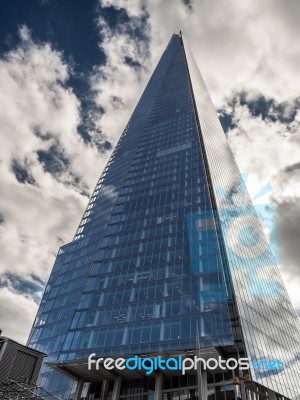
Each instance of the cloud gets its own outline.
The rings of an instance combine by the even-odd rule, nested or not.
[[[116,25],[112,28],[109,22],[100,16],[97,21],[100,34],[102,39],[99,45],[106,58],[105,65],[95,66],[90,79],[90,83],[94,97],[94,102],[101,107],[102,113],[94,116],[97,129],[102,132],[115,145],[126,125],[129,118],[129,110],[132,112],[140,96],[149,76],[149,68],[148,61],[150,56],[149,49],[149,36],[150,34],[147,23],[148,15],[143,6],[142,2],[132,2],[129,9],[126,9],[127,13],[127,18],[122,13],[122,23]],[[114,2],[114,7],[118,9],[123,9],[128,2],[122,1]],[[106,0],[101,6],[108,7],[112,5],[112,1]]]
[[[126,10],[127,15],[131,18],[140,18],[144,11],[144,4],[143,0],[103,0],[99,1],[100,5],[105,8],[109,7],[113,7],[119,10]]]
[[[0,327],[3,331],[2,335],[10,337],[17,341],[24,343],[28,335],[38,307],[31,297],[18,293],[7,288],[0,288],[0,300],[1,304],[0,313],[1,326]]]
[[[271,98],[267,98],[259,92],[252,90],[252,91],[237,93],[227,100],[227,103],[224,110],[220,110],[222,118],[223,116],[229,117],[232,124],[232,112],[235,107],[239,105],[242,106],[247,106],[252,116],[256,117],[259,116],[264,120],[268,120],[270,122],[274,122],[278,121],[287,124],[291,123],[295,120],[300,104],[300,97],[291,98],[287,101],[279,102]]]
[[[183,4],[186,6],[189,11],[193,11],[193,1],[191,0],[182,0]]]
[[[290,165],[285,168],[284,172],[292,172],[296,170],[300,170],[300,162],[296,162],[295,164]]]
[[[1,187],[0,212],[2,217],[0,227],[0,272],[7,285],[7,289],[1,289],[1,296],[6,299],[10,299],[10,304],[1,309],[4,333],[12,336],[22,328],[23,335],[17,335],[24,343],[36,309],[35,303],[41,295],[41,288],[37,294],[33,290],[25,295],[20,293],[20,286],[12,283],[22,281],[33,282],[36,276],[43,280],[47,279],[59,246],[71,240],[87,201],[86,194],[90,193],[107,158],[106,154],[99,154],[97,147],[93,142],[85,143],[77,130],[81,121],[80,102],[68,84],[68,80],[72,72],[64,60],[63,54],[53,49],[50,44],[33,42],[30,31],[23,26],[20,30],[20,44],[0,59],[0,123],[1,139],[0,156],[1,170],[0,181]],[[27,307],[31,309],[25,312],[21,311]],[[19,321],[19,313],[23,313]]]

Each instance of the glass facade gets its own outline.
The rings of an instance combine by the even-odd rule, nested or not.
[[[216,113],[206,109],[209,97],[184,39],[177,35],[173,35],[97,184],[72,242],[60,248],[29,339],[29,345],[48,354],[48,362],[61,362],[86,359],[93,351],[99,357],[159,353],[210,347],[232,349],[236,338],[244,338],[246,352],[256,359],[269,356],[289,362],[290,369],[273,376],[259,376],[252,370],[257,381],[291,398],[295,398],[297,373],[296,358],[286,360],[292,353],[295,358],[297,324],[288,299],[281,290],[279,298],[261,296],[249,299],[243,270],[235,265],[228,248],[222,218],[222,208],[215,189],[219,174],[235,177],[238,169],[230,170],[222,153],[229,148],[224,135],[217,144],[209,137]],[[45,366],[41,378],[41,386],[67,400],[74,391],[73,381]],[[187,382],[184,389],[174,388],[183,399],[195,390],[195,383]],[[128,398],[129,382],[123,384],[120,398]],[[232,324],[232,309],[238,310],[240,319],[237,325]],[[147,398],[153,398],[153,381],[147,382]],[[163,387],[164,398],[178,398],[167,394],[174,389]],[[234,395],[232,387],[228,387],[227,399]],[[222,172],[213,165],[222,160]],[[205,102],[204,106],[197,102],[198,97]],[[215,150],[221,142],[221,152]],[[255,271],[250,265],[249,269],[254,275]],[[275,280],[274,289],[279,290]]]

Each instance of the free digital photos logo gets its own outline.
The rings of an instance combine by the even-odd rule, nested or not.
[[[125,359],[126,358],[95,358],[97,353],[91,353],[88,358],[88,370],[98,370],[103,367],[108,370],[124,370],[135,371],[133,370],[145,371],[146,375],[149,375],[158,370],[181,371],[182,375],[184,375],[191,370],[196,370],[199,368],[206,370],[214,370],[218,369],[225,370],[234,370],[238,367],[241,370],[249,370],[250,367],[261,372],[280,370],[284,369],[283,364],[281,360],[266,360],[262,359],[257,362],[252,362],[250,358],[238,358],[240,359],[231,358],[226,360],[221,358],[222,357],[205,359],[197,356],[191,357],[185,357],[181,356],[164,358],[162,356],[152,357],[143,357],[136,356]]]

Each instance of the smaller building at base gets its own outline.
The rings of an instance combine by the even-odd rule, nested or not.
[[[29,398],[27,397],[16,397],[22,392],[34,392],[39,374],[45,354],[41,352],[19,343],[14,340],[4,336],[0,336],[0,398],[2,399]]]

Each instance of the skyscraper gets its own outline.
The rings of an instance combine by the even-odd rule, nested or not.
[[[49,355],[41,377],[41,386],[63,399],[179,399],[200,398],[212,400],[221,399],[297,399],[300,392],[299,343],[298,322],[280,277],[279,271],[255,209],[252,204],[200,73],[185,38],[180,35],[173,35],[127,125],[94,191],[72,242],[60,248],[29,339],[31,346]],[[98,371],[88,369],[88,358],[93,352],[99,357],[157,357],[200,355],[204,359],[249,357],[252,363],[246,377],[239,369],[196,370],[184,375],[179,371],[162,371],[158,369],[148,376],[145,371],[109,370],[102,366]],[[259,368],[259,360],[279,360],[285,368]]]

